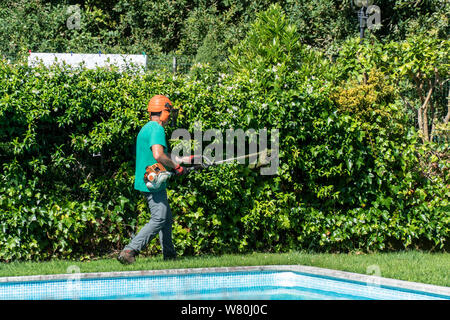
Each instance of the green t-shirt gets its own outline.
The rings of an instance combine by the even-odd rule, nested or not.
[[[137,137],[136,150],[136,158],[135,179],[134,188],[137,190],[147,192],[156,192],[166,188],[166,183],[163,183],[159,189],[150,191],[145,185],[144,180],[145,169],[147,166],[155,164],[157,162],[153,156],[153,153],[151,147],[156,144],[162,145],[164,147],[164,151],[167,155],[167,147],[164,129],[161,125],[154,121],[150,121],[142,127]]]

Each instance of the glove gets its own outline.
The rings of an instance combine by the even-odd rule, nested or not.
[[[186,173],[186,170],[183,168],[185,167],[183,167],[178,164],[174,169],[177,176],[178,175],[182,175]]]

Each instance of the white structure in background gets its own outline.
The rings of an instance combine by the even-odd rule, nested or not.
[[[106,67],[114,65],[118,67],[121,70],[132,65],[134,66],[146,68],[147,60],[147,56],[143,54],[141,55],[113,54],[101,54],[103,53],[92,54],[57,53],[30,53],[28,59],[28,65],[33,66],[38,64],[41,62],[46,66],[50,66],[56,63],[61,65],[64,61],[68,65],[75,67],[79,67],[83,62],[86,69],[94,69],[98,67]]]

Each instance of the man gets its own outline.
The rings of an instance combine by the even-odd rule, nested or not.
[[[185,173],[185,169],[179,163],[192,161],[192,157],[177,158],[174,163],[167,152],[167,147],[164,129],[169,120],[172,108],[172,104],[168,98],[162,95],[156,95],[149,100],[148,109],[150,121],[142,127],[137,137],[136,154],[136,163],[134,188],[144,194],[151,212],[151,219],[121,252],[118,257],[119,261],[124,264],[130,264],[134,262],[137,254],[159,233],[161,246],[164,259],[176,259],[176,253],[172,241],[172,214],[168,202],[166,190],[166,182],[162,183],[160,187],[154,190],[149,190],[146,185],[144,180],[144,176],[147,166],[152,165],[158,162],[163,165],[166,169],[174,169],[177,175],[181,175]]]

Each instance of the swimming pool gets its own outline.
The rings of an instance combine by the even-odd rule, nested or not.
[[[450,299],[450,288],[375,277],[319,268],[300,266],[259,266],[251,267],[197,269],[182,269],[106,273],[74,274],[0,278],[0,300],[63,300],[67,299],[96,300],[118,299],[187,300],[332,300],[340,299],[353,300],[419,300]]]

